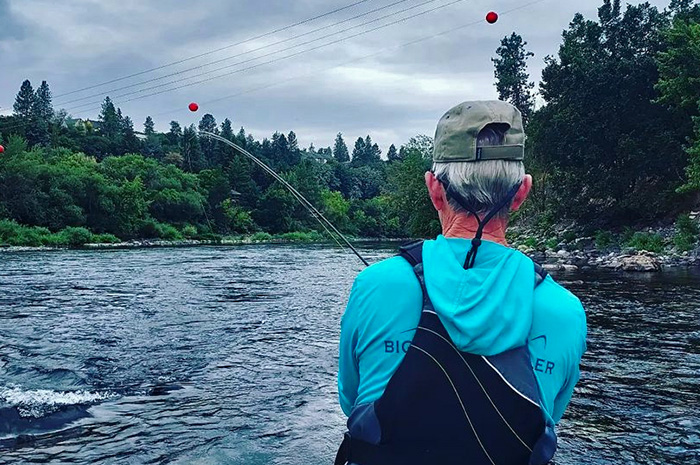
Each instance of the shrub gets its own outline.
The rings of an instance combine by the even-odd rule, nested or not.
[[[188,224],[184,226],[183,226],[181,230],[183,236],[187,238],[193,238],[197,236],[198,232],[196,227],[192,225]]]
[[[601,249],[606,249],[614,244],[614,239],[613,235],[610,231],[600,230],[595,233],[595,242],[596,248]]]
[[[85,228],[79,227],[67,227],[57,235],[62,238],[61,241],[63,245],[67,245],[73,247],[79,247],[91,242],[93,238],[93,234]]]
[[[578,234],[575,231],[569,230],[562,235],[563,242],[570,243],[572,242],[578,238]]]
[[[655,233],[635,232],[632,236],[624,245],[638,250],[642,250],[657,253],[661,253],[664,248],[664,242],[663,237]]]
[[[107,244],[114,244],[122,242],[119,238],[111,234],[94,234],[92,239],[92,243]]]
[[[558,248],[559,242],[556,238],[551,238],[547,240],[545,244],[547,248],[554,250],[555,250]]]
[[[157,226],[158,233],[158,237],[165,240],[182,240],[182,234],[174,226],[167,224],[159,223]]]
[[[676,223],[676,233],[673,239],[675,247],[680,251],[687,251],[692,250],[699,239],[700,233],[700,227],[687,215],[680,215]]]
[[[157,222],[151,219],[143,221],[139,226],[138,234],[141,238],[150,239],[154,239],[159,237],[159,230]]]
[[[0,220],[0,242],[12,246],[39,246],[44,245],[47,237],[52,233],[46,228],[30,227],[23,226],[11,220]]]
[[[295,242],[316,242],[324,240],[324,236],[315,230],[310,232],[292,232],[283,234],[279,236],[279,238],[286,241]]]
[[[254,242],[262,242],[271,241],[274,237],[268,233],[264,232],[259,232],[250,236],[250,240]]]
[[[538,242],[536,238],[532,237],[528,237],[523,241],[523,245],[530,248],[536,248],[538,244]]]

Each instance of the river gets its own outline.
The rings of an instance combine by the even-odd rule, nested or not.
[[[329,246],[252,246],[125,250],[0,253],[0,463],[231,464],[330,464],[344,429],[344,418],[337,403],[336,375],[339,322],[353,278],[361,268],[353,257]],[[560,444],[556,464],[700,464],[700,275],[685,271],[656,274],[630,274],[590,271],[559,274],[558,279],[583,300],[589,318],[589,348],[582,365],[582,379],[559,430]],[[391,248],[363,248],[371,262],[392,254]]]

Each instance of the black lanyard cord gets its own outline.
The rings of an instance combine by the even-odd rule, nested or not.
[[[467,255],[464,265],[464,269],[469,269],[473,267],[475,262],[478,249],[482,243],[483,230],[488,223],[505,207],[510,204],[521,187],[522,183],[517,183],[502,200],[481,219],[478,213],[467,206],[468,203],[462,194],[457,191],[449,182],[443,179],[439,179],[445,188],[446,193],[448,200],[453,199],[465,210],[474,216],[478,224],[478,226],[475,237],[471,240],[472,246]]]

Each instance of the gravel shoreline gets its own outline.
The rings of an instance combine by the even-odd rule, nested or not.
[[[557,250],[549,249],[543,251],[520,245],[518,249],[542,265],[549,271],[572,271],[598,268],[634,272],[659,272],[667,269],[690,268],[700,268],[700,247],[690,252],[657,254],[651,252],[626,249],[603,251],[592,248],[571,251],[564,249]],[[293,243],[301,244],[305,242],[278,240],[255,241],[248,239],[225,239],[220,241],[186,240],[173,241],[157,240],[139,240],[110,244],[87,244],[78,250],[109,250],[147,248],[218,246]],[[68,250],[69,248],[5,246],[0,248],[0,252],[27,252]],[[389,242],[404,243],[410,240],[393,240],[361,239],[354,242]]]

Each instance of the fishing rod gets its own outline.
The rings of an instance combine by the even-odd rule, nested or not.
[[[248,151],[227,139],[216,134],[206,131],[199,131],[200,134],[228,145],[254,162],[267,173],[289,190],[292,194],[311,214],[322,226],[326,231],[336,242],[339,246],[345,250],[345,247],[338,240],[338,238],[342,239],[343,243],[358,257],[365,266],[370,266],[366,260],[340,231],[308,200],[283,178],[263,162]]]

